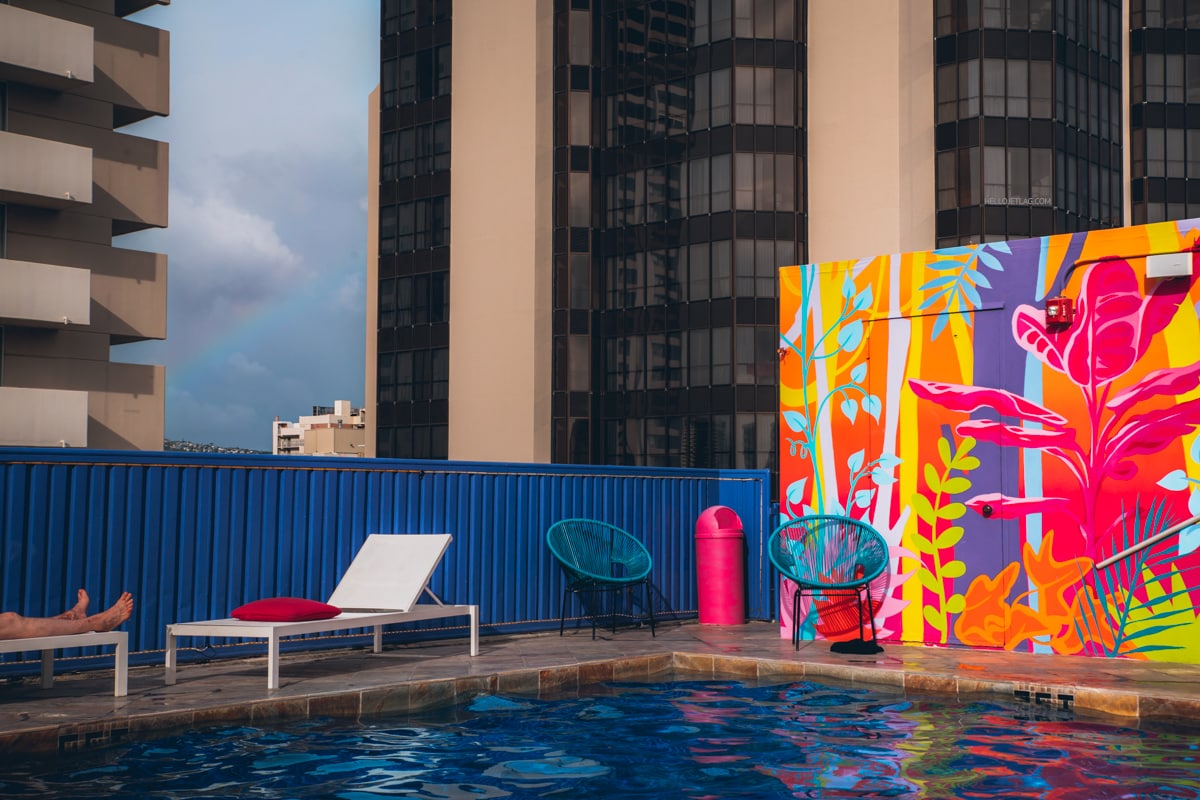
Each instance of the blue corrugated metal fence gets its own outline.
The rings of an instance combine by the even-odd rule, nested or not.
[[[13,448],[0,451],[0,609],[51,617],[72,604],[76,587],[88,589],[95,609],[106,607],[122,589],[135,593],[136,615],[127,625],[136,662],[154,661],[168,623],[222,617],[243,602],[273,595],[326,599],[369,533],[451,532],[455,539],[430,585],[445,602],[479,604],[484,634],[556,627],[563,580],[544,543],[545,529],[562,517],[591,517],[622,526],[645,541],[654,559],[653,584],[667,609],[685,617],[696,612],[694,523],[707,506],[727,505],[741,516],[747,537],[747,607],[750,618],[773,618],[769,566],[763,547],[770,528],[769,472],[762,470],[695,470],[162,453]]]

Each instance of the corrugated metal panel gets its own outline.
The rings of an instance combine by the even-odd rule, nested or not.
[[[683,470],[191,454],[9,449],[0,452],[0,609],[50,617],[71,604],[76,587],[86,587],[96,608],[109,604],[122,589],[135,593],[136,614],[127,627],[135,654],[162,650],[167,623],[227,616],[231,609],[246,601],[277,595],[327,598],[368,533],[449,532],[456,538],[430,586],[443,601],[480,604],[484,633],[555,627],[563,579],[543,542],[549,524],[564,517],[594,517],[622,526],[645,541],[654,559],[653,583],[666,609],[684,616],[696,614],[694,521],[707,506],[726,505],[738,512],[746,528],[748,614],[760,620],[773,617],[765,539],[770,531],[769,474],[765,471]]]

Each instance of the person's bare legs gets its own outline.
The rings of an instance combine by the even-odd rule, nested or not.
[[[133,609],[133,599],[130,593],[124,592],[112,606],[102,612],[80,618],[68,618],[64,616],[49,618],[24,617],[14,612],[0,612],[0,639],[12,639],[75,634],[93,631],[109,631],[120,625],[131,616]]]
[[[87,617],[87,610],[90,600],[88,595],[85,590],[81,588],[77,593],[77,605],[57,616],[56,618],[65,619],[82,619]]]

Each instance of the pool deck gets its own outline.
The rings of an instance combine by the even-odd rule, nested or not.
[[[470,658],[466,639],[386,647],[379,655],[366,648],[284,653],[281,661],[279,690],[266,689],[266,657],[180,665],[175,686],[164,686],[162,665],[130,667],[127,697],[114,698],[112,670],[69,674],[70,662],[60,662],[54,687],[42,690],[36,677],[0,684],[0,754],[54,754],[104,747],[127,740],[214,723],[256,723],[313,717],[360,718],[376,713],[413,711],[452,704],[484,692],[550,695],[609,680],[639,680],[661,675],[737,677],[780,682],[808,677],[975,698],[1016,699],[1062,707],[1133,726],[1144,720],[1200,725],[1200,665],[887,644],[880,655],[831,654],[827,641],[802,642],[798,653],[771,622],[724,627],[689,622],[660,625],[654,639],[645,627],[600,632],[593,642],[589,628],[555,634],[481,636],[479,656]]]

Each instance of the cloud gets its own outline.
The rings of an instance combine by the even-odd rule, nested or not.
[[[307,274],[303,259],[282,241],[272,220],[244,207],[215,187],[198,196],[177,188],[169,192],[171,223],[168,234],[173,255],[172,278],[183,281],[189,288],[236,294],[242,301],[251,301],[276,289],[281,282],[303,279]]]
[[[227,360],[228,366],[235,372],[242,376],[264,376],[269,374],[267,367],[257,361],[250,358],[244,353],[239,351],[231,354]]]
[[[332,303],[338,308],[354,314],[363,314],[365,307],[365,277],[360,271],[349,275],[347,279],[338,287]]]

